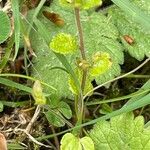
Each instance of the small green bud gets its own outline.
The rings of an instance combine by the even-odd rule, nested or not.
[[[69,34],[61,33],[58,34],[54,37],[53,38],[51,42],[50,43],[50,47],[54,52],[63,54],[67,54],[75,52],[77,50],[77,46],[76,39]]]
[[[33,84],[32,95],[35,101],[35,104],[39,105],[43,105],[46,104],[46,99],[42,91],[42,89],[40,81],[36,80],[38,81],[35,81],[34,86]]]
[[[77,59],[76,61],[77,65],[81,70],[85,70],[86,71],[90,66],[89,62],[87,60],[81,59]]]

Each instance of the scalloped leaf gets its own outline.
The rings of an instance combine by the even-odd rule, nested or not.
[[[103,53],[97,52],[97,53],[93,55],[92,60],[92,65],[89,71],[90,75],[94,77],[99,76],[101,74],[105,73],[110,67],[112,63],[111,64],[111,59],[108,53]]]
[[[5,12],[1,11],[0,12],[0,24],[1,22],[0,29],[0,43],[3,43],[9,36],[11,29],[10,21],[8,16]]]
[[[99,122],[95,124],[94,128],[90,131],[90,136],[92,139],[95,145],[95,149],[98,150],[103,150],[110,149],[121,150],[126,149],[124,150],[129,150],[133,149],[137,150],[146,150],[150,148],[150,131],[148,128],[144,128],[144,118],[141,116],[139,116],[135,118],[134,117],[133,113],[126,113],[128,114],[124,114],[111,118],[111,120],[109,121],[99,121]]]
[[[91,56],[95,53],[99,52],[102,53],[108,53],[111,59],[112,66],[104,73],[100,75],[95,77],[95,78],[98,83],[102,83],[111,79],[120,74],[120,64],[123,64],[124,58],[121,44],[117,40],[118,36],[118,32],[115,26],[110,22],[110,18],[108,18],[101,14],[93,12],[92,15],[85,11],[81,11],[81,21],[83,28],[84,40],[87,60],[91,63]],[[58,69],[50,69],[53,67],[62,67],[62,65],[56,57],[48,48],[41,39],[38,34],[35,33],[31,35],[33,40],[32,42],[32,46],[36,51],[36,55],[38,56],[34,61],[34,65],[35,69],[33,71],[33,75],[39,78],[48,83],[57,89],[57,93],[54,93],[62,97],[73,97],[69,89],[68,80],[68,76],[66,72]],[[59,14],[64,21],[64,26],[59,27],[53,23],[42,16],[41,15],[40,21],[44,24],[46,28],[49,32],[50,42],[53,37],[59,33],[63,33],[67,34],[76,35],[77,39],[77,32],[76,23],[74,17],[74,11],[67,8],[62,8],[58,5],[56,1],[54,1],[52,7],[45,10]],[[76,57],[80,57],[79,50],[75,53],[66,57],[74,69],[76,68]],[[91,80],[95,79],[93,77]]]
[[[61,145],[60,149],[63,150],[94,150],[94,144],[91,138],[86,136],[80,139],[75,136],[74,135],[70,133],[66,133],[61,140]]]
[[[133,57],[140,61],[144,59],[145,55],[148,56],[150,56],[150,51],[149,47],[150,43],[149,38],[150,40],[150,33],[149,31],[145,32],[142,27],[138,24],[136,24],[132,18],[119,9],[120,8],[114,7],[116,8],[112,8],[109,12],[109,16],[110,16],[112,21],[116,26],[118,29],[120,33],[120,39],[122,42],[124,46],[124,49]],[[134,4],[140,7],[146,14],[150,16],[150,1],[144,0],[133,0]],[[123,37],[128,36],[128,39],[127,39]],[[134,42],[130,43],[129,40],[131,41],[132,40]]]
[[[58,34],[52,38],[52,41],[51,41],[49,46],[54,52],[63,54],[67,54],[75,52],[77,49],[77,44],[75,38],[73,38],[70,34],[60,33]]]

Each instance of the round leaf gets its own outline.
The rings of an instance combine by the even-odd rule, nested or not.
[[[68,133],[64,135],[61,141],[61,150],[94,150],[94,144],[91,138],[86,136],[80,139],[76,137],[72,134],[70,133]]]
[[[91,138],[86,136],[82,138],[81,137],[80,143],[82,144],[83,150],[94,150],[94,144]]]
[[[57,35],[53,37],[52,41],[50,43],[50,47],[54,52],[64,54],[72,53],[76,51],[77,49],[77,44],[75,38],[70,35],[71,34],[60,33],[58,34]]]
[[[92,61],[93,59],[93,64],[90,70],[90,75],[93,76],[98,76],[102,74],[108,70],[112,64],[111,59],[108,53],[104,53],[96,52],[98,53],[94,54],[93,58]]]

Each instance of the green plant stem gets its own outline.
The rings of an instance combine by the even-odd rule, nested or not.
[[[78,30],[79,38],[80,46],[80,50],[82,58],[82,59],[86,60],[85,52],[84,48],[84,44],[83,35],[82,27],[80,19],[80,12],[79,8],[75,8],[75,12],[74,10],[75,14],[76,20]]]
[[[129,75],[125,77],[128,78],[148,78],[149,80],[150,76],[150,75],[140,75],[136,74],[138,75],[132,74]]]
[[[83,114],[84,108],[84,103],[82,94],[83,92],[84,94],[84,90],[86,81],[87,74],[87,70],[83,70],[82,80],[81,83],[81,87],[82,93],[81,93],[79,94],[77,102],[75,102],[76,107],[75,105],[75,107],[77,111],[77,115],[78,121],[77,123],[78,125],[82,123]],[[80,19],[80,12],[79,8],[76,8],[74,9],[76,21],[78,31],[79,39],[79,43],[81,55],[83,60],[86,60],[85,50],[84,47],[84,43],[83,34],[82,27]]]

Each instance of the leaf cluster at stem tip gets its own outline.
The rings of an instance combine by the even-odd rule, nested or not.
[[[83,9],[89,9],[94,7],[99,6],[102,4],[102,0],[88,0],[90,1],[84,0],[59,0],[60,4],[64,6],[76,8]]]

